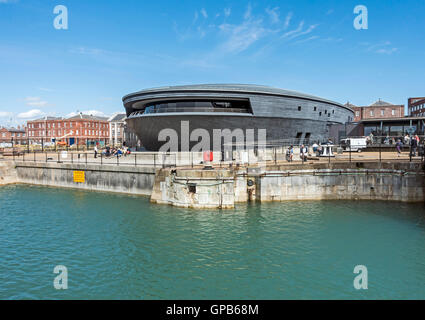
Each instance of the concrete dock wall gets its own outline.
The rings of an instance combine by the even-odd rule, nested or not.
[[[257,200],[261,202],[274,201],[303,200],[386,200],[412,202],[424,201],[424,172],[407,172],[395,170],[371,170],[359,169],[357,170],[347,169],[345,170],[308,170],[285,172],[280,171],[274,172],[268,172],[262,176],[257,184]]]
[[[74,188],[98,191],[102,191],[140,195],[151,195],[155,177],[155,169],[142,167],[128,166],[109,166],[76,164],[38,163],[34,163],[16,162],[16,168],[17,182],[21,183],[57,187]],[[74,171],[84,172],[84,182],[74,182]]]
[[[162,204],[168,204],[180,207],[203,208],[233,208],[235,203],[234,188],[234,176],[232,170],[161,170],[156,176],[154,188],[151,197],[151,202]]]
[[[1,161],[0,164],[0,186],[3,185],[14,184],[18,182],[17,179],[17,174],[14,163],[9,161]]]
[[[96,191],[102,191],[151,196],[151,202],[183,207],[202,208],[233,208],[236,203],[302,200],[384,200],[414,202],[425,202],[425,177],[423,164],[419,163],[339,163],[326,168],[315,165],[253,167],[237,167],[208,170],[185,168],[170,168],[160,169],[132,166],[119,166],[90,164],[10,162],[0,162],[0,184],[19,183],[56,187],[75,188]],[[75,172],[83,174],[83,181],[76,181]]]

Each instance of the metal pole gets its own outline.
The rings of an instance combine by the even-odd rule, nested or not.
[[[137,166],[137,155],[135,152],[134,156],[135,154],[135,166]]]
[[[73,163],[73,153],[71,151],[71,163]]]
[[[381,145],[382,141],[380,138],[379,149],[379,160],[380,164],[382,160],[381,149]]]
[[[274,163],[277,164],[277,156],[276,147],[274,147]]]
[[[36,162],[36,151],[34,149],[34,162]]]
[[[328,148],[328,162],[330,165],[330,157],[331,159],[330,154],[331,150],[331,146],[328,146],[329,150]]]
[[[119,156],[118,152],[116,156],[117,158],[117,166],[119,166]]]
[[[101,165],[103,165],[103,152],[101,152]]]
[[[156,168],[156,154],[154,154],[154,168]]]
[[[351,164],[351,144],[350,142],[349,151],[349,161]]]
[[[87,153],[85,153],[85,162],[87,166]]]

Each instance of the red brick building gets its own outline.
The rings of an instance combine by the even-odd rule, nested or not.
[[[31,143],[41,143],[62,141],[70,145],[78,144],[79,145],[92,145],[96,143],[105,144],[109,141],[109,124],[107,118],[88,115],[81,114],[68,118],[46,117],[41,119],[29,121],[27,123],[28,138]]]
[[[356,106],[347,102],[346,106],[350,107],[355,113],[354,122],[359,122],[363,120],[374,119],[383,119],[400,118],[404,117],[405,113],[404,109],[405,109],[404,105],[394,105],[390,103],[380,100],[379,100],[369,106]]]
[[[417,97],[415,98],[409,98],[408,101],[408,110],[409,116],[416,117],[421,117],[425,116],[425,97]]]
[[[27,139],[27,135],[25,127],[22,127],[22,129],[19,125],[17,128],[10,128],[0,127],[0,143],[12,143],[12,140],[14,145],[23,145],[27,144],[28,140]]]

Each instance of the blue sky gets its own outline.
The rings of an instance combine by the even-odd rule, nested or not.
[[[407,104],[407,97],[425,96],[425,0],[407,1],[292,0],[280,1],[159,1],[77,0],[70,1],[32,0],[0,0],[0,125],[14,125],[30,118],[45,115],[65,116],[78,110],[107,115],[124,111],[121,99],[125,94],[146,88],[166,85],[208,83],[255,83],[304,92],[344,103],[349,101],[357,105],[368,105],[379,98],[397,104]],[[68,30],[58,30],[53,27],[53,7],[64,4],[68,9]],[[368,8],[368,30],[357,30],[353,27],[354,7],[360,4]]]

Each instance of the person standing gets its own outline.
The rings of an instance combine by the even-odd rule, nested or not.
[[[412,138],[410,143],[411,147],[411,152],[412,156],[416,157],[416,151],[418,144],[417,140],[414,138]]]
[[[404,144],[409,145],[410,143],[410,139],[409,134],[406,134],[404,138]]]
[[[94,158],[97,158],[98,150],[97,145],[95,145],[94,150]]]
[[[400,139],[398,139],[396,144],[397,154],[398,152],[398,157],[400,157],[402,148],[402,143]]]

